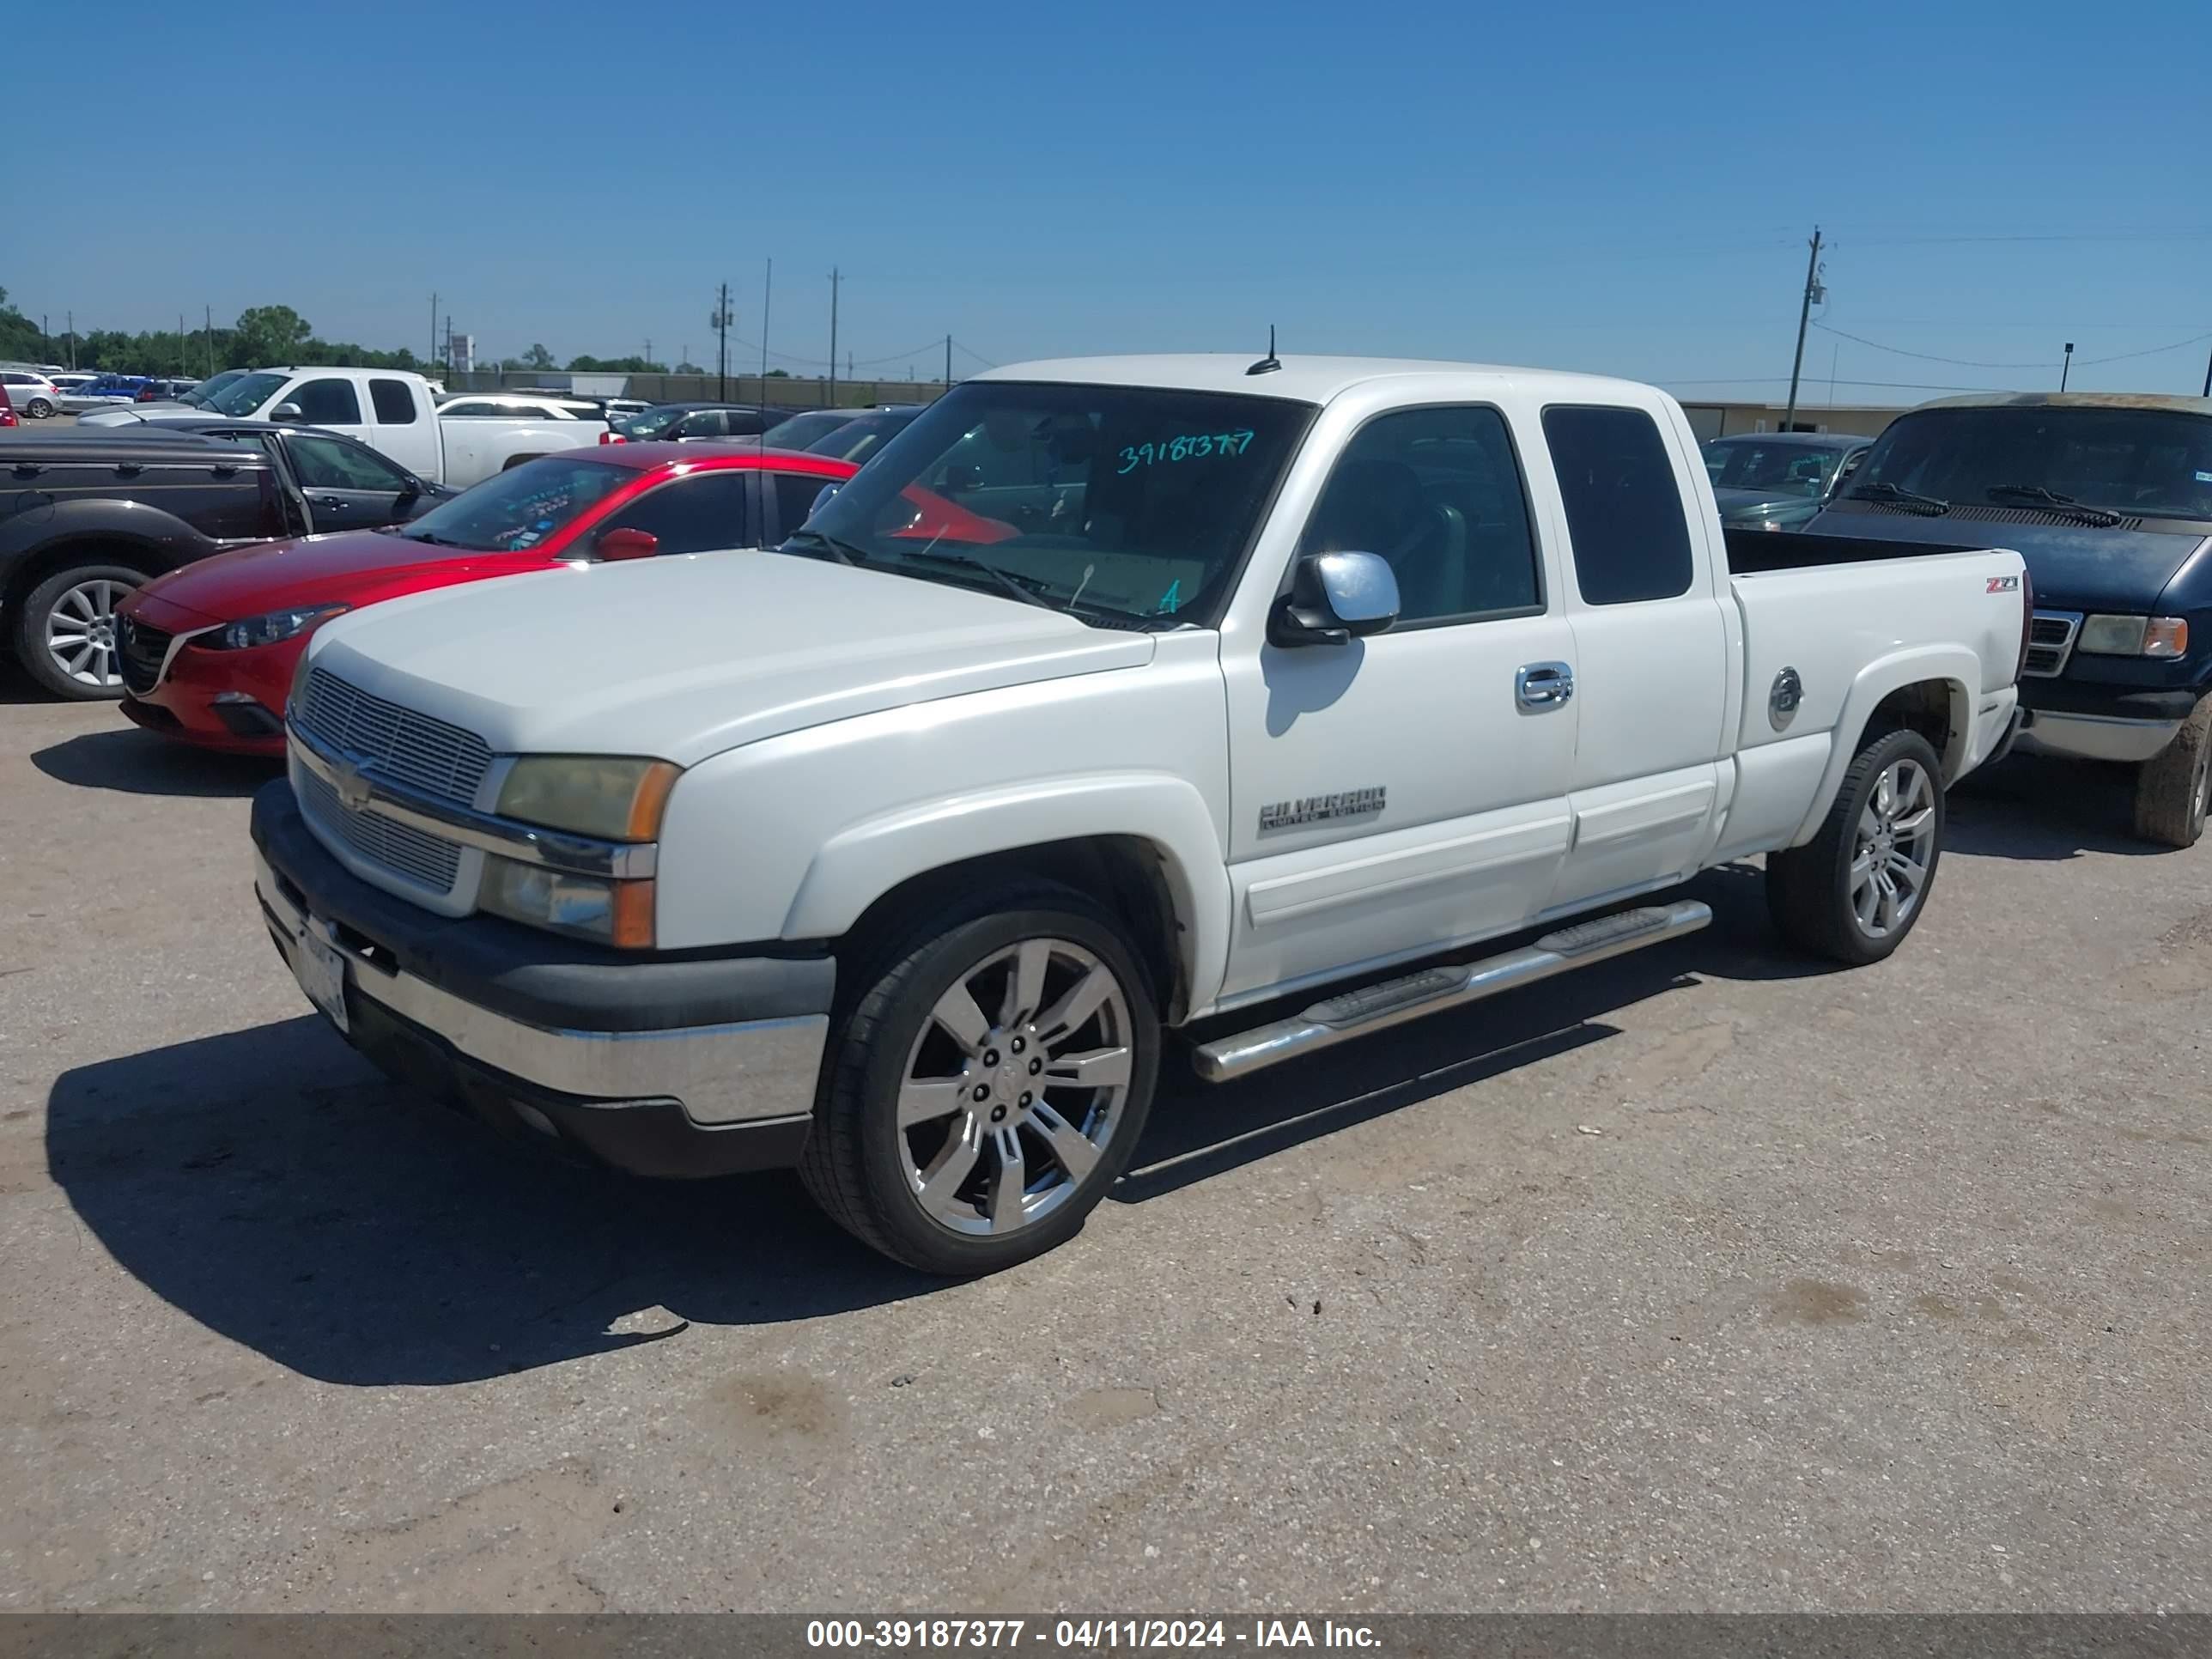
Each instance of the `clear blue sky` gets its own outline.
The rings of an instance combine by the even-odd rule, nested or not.
[[[1845,6],[1242,4],[26,4],[9,25],[10,67],[56,97],[56,119],[15,128],[0,283],[30,315],[138,330],[283,301],[327,337],[427,347],[434,289],[488,355],[638,352],[708,362],[714,285],[731,281],[743,339],[758,342],[763,259],[776,263],[769,343],[797,374],[828,355],[830,269],[846,272],[840,346],[884,375],[935,372],[945,332],[989,360],[1124,349],[1258,349],[1272,320],[1285,349],[1388,353],[1591,368],[1657,380],[1686,395],[1783,393],[1811,225],[1832,239],[1822,322],[1886,347],[2008,367],[1934,362],[1813,331],[1805,356],[1809,398],[1911,404],[1948,386],[2053,386],[2062,341],[2077,343],[2076,387],[2197,390],[2212,342],[2102,366],[2087,362],[2212,332],[2212,139],[2204,125],[2212,8],[2205,0]]]

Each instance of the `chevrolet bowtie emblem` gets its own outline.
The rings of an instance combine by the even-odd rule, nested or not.
[[[340,758],[334,763],[334,785],[341,804],[349,811],[358,812],[367,808],[371,799],[372,793],[370,782],[363,775],[360,763],[348,758]]]

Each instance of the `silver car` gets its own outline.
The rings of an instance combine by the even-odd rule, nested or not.
[[[30,420],[42,420],[54,414],[61,408],[61,394],[54,384],[35,371],[12,369],[0,370],[0,385],[5,386],[9,400],[18,414]]]

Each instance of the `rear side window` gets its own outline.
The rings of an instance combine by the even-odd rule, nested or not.
[[[777,473],[772,476],[781,532],[787,537],[796,532],[805,523],[822,490],[838,482],[836,478],[818,474]]]
[[[413,423],[417,418],[416,404],[410,388],[406,383],[392,380],[377,379],[369,382],[373,405],[377,422],[382,425],[399,425]]]
[[[361,424],[362,417],[355,385],[349,380],[328,378],[306,382],[289,394],[284,400],[298,405],[303,422],[314,425]]]
[[[1564,502],[1579,591],[1592,605],[1627,603],[1680,596],[1689,590],[1693,573],[1685,507],[1662,436],[1650,416],[1640,410],[1605,406],[1553,406],[1541,417]]]

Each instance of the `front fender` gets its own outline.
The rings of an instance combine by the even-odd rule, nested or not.
[[[1893,693],[1915,684],[1938,681],[1947,687],[1950,701],[1950,739],[1942,760],[1945,783],[1954,781],[1980,757],[1972,753],[1976,728],[1975,691],[1984,678],[1984,665],[1972,651],[1953,644],[1911,647],[1876,659],[1861,671],[1846,695],[1836,724],[1829,757],[1810,806],[1788,845],[1799,846],[1813,838],[1834,800],[1844,774],[1862,746],[1860,739],[1876,708]]]
[[[1182,778],[1156,773],[1118,772],[1043,779],[969,793],[891,811],[844,828],[819,848],[804,875],[784,921],[786,939],[832,938],[847,932],[874,901],[906,881],[965,860],[1051,843],[1115,836],[1138,839],[1155,849],[1181,927],[1177,944],[1194,1006],[1203,1006],[1217,994],[1226,970],[1231,897],[1216,827],[1198,788]]]

